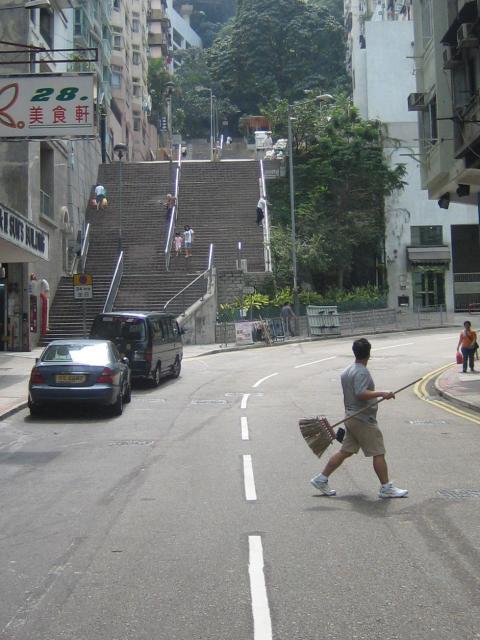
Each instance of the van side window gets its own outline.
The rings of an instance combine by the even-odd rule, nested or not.
[[[173,333],[171,325],[171,320],[168,318],[164,318],[160,321],[162,322],[165,338],[165,340],[172,340],[173,338]]]
[[[172,321],[173,333],[175,340],[178,340],[179,336],[181,335],[180,332],[178,324],[176,321]]]
[[[150,321],[155,340],[158,341],[163,341],[164,337],[164,333],[162,325],[160,319],[156,318],[151,318]]]

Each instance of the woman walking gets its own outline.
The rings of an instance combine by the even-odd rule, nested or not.
[[[475,352],[478,347],[477,342],[477,334],[471,327],[470,321],[464,321],[464,328],[459,337],[457,348],[457,353],[460,349],[463,357],[463,372],[467,372],[467,365],[469,366],[471,371],[474,372],[474,358]]]

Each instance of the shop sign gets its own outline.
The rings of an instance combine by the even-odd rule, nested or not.
[[[57,139],[67,137],[91,137],[96,135],[94,105],[94,75],[89,73],[65,74],[43,74],[32,74],[0,76],[0,138]]]
[[[0,204],[0,237],[27,251],[31,254],[48,260],[49,256],[49,237],[47,233],[19,214]]]

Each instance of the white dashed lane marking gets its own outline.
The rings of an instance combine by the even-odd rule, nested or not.
[[[242,440],[249,440],[249,434],[248,421],[246,417],[241,417],[241,436]]]
[[[252,455],[246,454],[248,455],[243,455],[243,465],[244,479],[245,497],[247,501],[256,501],[257,497],[254,478],[252,459]]]
[[[261,536],[255,535],[249,536],[249,572],[252,609],[254,628],[254,640],[272,640],[272,625],[264,572],[264,563],[262,541]]]
[[[326,357],[322,359],[310,362],[295,366],[294,368],[296,369],[304,367],[309,366],[323,362],[334,359],[338,356],[329,356],[331,357]]]
[[[275,372],[258,380],[255,384],[252,385],[253,388],[256,388],[262,384],[266,380],[276,376],[279,375],[278,372]]]

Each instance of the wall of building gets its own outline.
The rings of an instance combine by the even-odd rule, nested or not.
[[[402,162],[406,167],[405,188],[386,200],[386,228],[385,253],[389,294],[389,306],[398,307],[400,297],[408,296],[409,306],[413,307],[413,269],[407,258],[407,247],[412,244],[411,226],[442,226],[442,242],[451,248],[451,224],[468,225],[478,221],[477,207],[451,204],[448,210],[440,209],[435,201],[429,200],[427,191],[422,191],[421,175],[420,146],[416,113],[408,111],[407,96],[416,90],[416,74],[420,65],[414,56],[414,22],[406,19],[388,19],[382,3],[370,6],[368,15],[366,3],[361,0],[348,1],[352,15],[352,26],[350,34],[352,79],[355,78],[354,101],[363,117],[381,120],[385,125],[389,138],[385,143],[385,156],[392,168]],[[447,309],[454,310],[454,278],[451,260],[445,273],[445,294]],[[364,38],[363,44],[360,39],[361,34]]]

